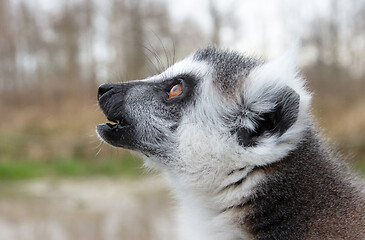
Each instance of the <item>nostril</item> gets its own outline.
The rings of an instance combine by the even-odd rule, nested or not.
[[[103,84],[99,86],[98,93],[98,100],[106,93],[112,89],[113,87],[113,85],[111,84]]]

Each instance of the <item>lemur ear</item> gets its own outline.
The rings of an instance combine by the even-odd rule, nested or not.
[[[242,146],[253,146],[257,144],[259,140],[263,137],[275,136],[280,137],[296,122],[299,113],[300,95],[293,89],[301,89],[303,84],[301,79],[296,76],[295,57],[293,53],[293,49],[289,49],[284,55],[273,61],[253,69],[243,84],[241,99],[242,104],[240,107],[237,124],[231,134],[236,134],[238,143]]]
[[[255,146],[262,136],[268,137],[274,135],[278,137],[282,135],[294,124],[297,119],[299,111],[300,96],[293,89],[286,87],[277,92],[277,94],[271,99],[274,107],[268,111],[261,112],[257,112],[247,109],[238,117],[241,118],[241,123],[249,121],[252,123],[248,124],[242,124],[236,127],[232,133],[236,133],[238,143],[242,146]],[[250,106],[254,109],[255,109],[255,106]],[[243,118],[247,118],[244,121]]]

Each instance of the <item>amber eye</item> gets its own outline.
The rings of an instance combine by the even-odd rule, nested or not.
[[[171,89],[169,93],[169,98],[175,97],[178,96],[182,93],[182,86],[181,84],[178,84],[174,85]]]

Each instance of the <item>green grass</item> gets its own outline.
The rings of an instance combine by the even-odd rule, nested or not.
[[[141,167],[142,163],[140,159],[134,157],[124,150],[105,147],[101,148],[98,157],[95,156],[98,150],[94,145],[87,143],[91,140],[85,136],[81,136],[71,139],[59,137],[51,138],[40,134],[35,136],[24,134],[18,131],[5,130],[0,130],[0,180],[19,180],[46,177],[70,177],[74,178],[96,176],[103,176],[114,177],[125,176],[133,178],[143,176],[144,171]],[[364,151],[359,148],[356,161],[351,162],[354,168],[361,176],[365,176],[365,166]],[[71,141],[73,144],[65,144],[65,141]]]
[[[0,158],[0,180],[22,180],[45,177],[65,177],[78,178],[96,176],[101,176],[116,177],[123,176],[133,178],[145,175],[141,166],[143,161],[132,156],[128,153],[123,153],[119,158],[112,158],[87,160],[75,157],[65,158],[54,158],[47,162],[38,162],[33,159],[19,159],[11,161]],[[361,176],[365,176],[365,161],[354,162],[354,168]]]
[[[135,177],[143,176],[142,161],[123,150],[118,150],[106,147],[97,149],[98,143],[90,144],[91,139],[87,136],[82,135],[73,138],[53,137],[38,132],[34,136],[30,133],[25,134],[18,130],[8,130],[0,129],[0,180],[19,180],[46,177],[76,177],[105,176],[116,177],[120,176]],[[71,140],[72,144],[64,143]],[[98,151],[101,153],[96,157]]]
[[[120,176],[135,177],[143,175],[143,170],[141,167],[142,163],[140,160],[133,157],[127,153],[122,153],[124,154],[117,159],[98,159],[88,160],[75,157],[63,158],[55,158],[45,162],[40,162],[33,159],[20,159],[12,160],[0,158],[0,180],[20,180],[44,177],[79,177],[102,176],[116,177]]]

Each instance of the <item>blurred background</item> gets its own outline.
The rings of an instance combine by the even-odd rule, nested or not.
[[[100,143],[94,132],[95,126],[106,120],[97,105],[96,94],[98,85],[102,83],[140,79],[160,72],[170,64],[198,48],[213,44],[242,51],[254,56],[272,59],[280,55],[298,38],[302,40],[298,62],[302,73],[308,80],[308,87],[314,91],[313,114],[324,136],[329,138],[361,177],[365,176],[365,0],[294,0],[204,0],[200,1],[188,0],[53,0],[0,0],[0,240],[45,239],[103,239],[107,240],[116,239],[174,239],[174,203],[164,181],[154,174],[146,173],[142,168],[141,160],[120,149],[116,149]]]

